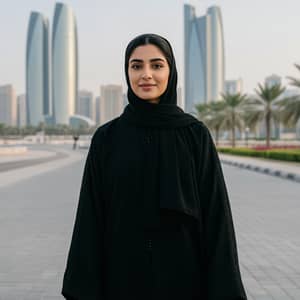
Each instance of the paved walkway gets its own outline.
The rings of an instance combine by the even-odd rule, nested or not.
[[[11,171],[0,173],[0,199],[1,203],[0,218],[0,284],[0,300],[58,300],[63,298],[60,294],[63,274],[77,207],[79,190],[83,168],[85,152],[60,149],[70,155],[64,159]],[[223,165],[224,173],[230,199],[238,244],[241,272],[249,300],[300,300],[300,220],[299,216],[300,206],[300,185],[296,182],[241,168]],[[286,171],[286,164],[280,164],[281,171]],[[238,163],[244,163],[248,160],[243,157]],[[237,156],[230,159],[239,159]]]
[[[300,163],[294,162],[288,162],[268,159],[260,158],[255,158],[251,157],[222,154],[220,152],[219,156],[222,163],[231,165],[267,174],[288,179],[295,181],[300,182]]]
[[[48,150],[42,150],[32,149],[28,151],[28,155],[17,156],[13,155],[8,157],[2,157],[2,162],[0,161],[0,188],[9,185],[14,184],[25,179],[28,179],[37,175],[54,170],[60,167],[66,166],[82,159],[82,153],[79,151],[73,151],[64,147],[52,147],[54,146],[48,148]]]

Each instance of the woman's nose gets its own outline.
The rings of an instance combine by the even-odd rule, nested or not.
[[[142,74],[142,79],[151,79],[152,78],[152,74],[150,69],[149,68],[145,68],[144,72]]]

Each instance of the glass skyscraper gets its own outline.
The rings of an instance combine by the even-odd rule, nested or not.
[[[27,108],[27,120],[30,125],[37,126],[40,122],[44,122],[44,115],[51,114],[50,88],[49,85],[50,76],[49,63],[49,24],[47,19],[39,12],[32,12],[30,15],[27,37],[26,54],[26,86]]]
[[[78,52],[77,29],[75,17],[70,7],[62,3],[56,3],[53,23],[52,40],[52,86],[53,108],[53,112],[54,122],[57,124],[70,124],[70,117],[75,114],[75,105],[78,95]]]
[[[184,60],[185,66],[185,110],[190,113],[195,111],[195,104],[202,103],[207,103],[211,101],[215,101],[219,99],[221,94],[224,90],[225,66],[223,28],[220,8],[215,6],[209,7],[205,16],[197,17],[193,6],[186,4],[184,6],[184,48],[185,56]]]

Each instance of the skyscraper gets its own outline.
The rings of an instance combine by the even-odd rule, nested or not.
[[[62,3],[56,3],[54,15],[52,35],[52,84],[53,108],[54,122],[57,124],[70,124],[70,117],[75,114],[75,105],[78,94],[78,52],[77,29],[75,17],[70,7]]]
[[[124,107],[123,102],[124,101],[123,97],[122,86],[120,85],[103,85],[105,86],[101,86],[100,114],[100,118],[101,124],[103,124],[111,120],[116,117],[122,113]]]
[[[221,94],[224,90],[225,66],[223,28],[221,12],[219,7],[213,6],[208,8],[206,16],[197,17],[193,6],[186,4],[184,6],[184,49],[185,77],[184,81],[185,87],[185,111],[190,112],[195,111],[194,104],[201,103],[205,103],[218,100]]]
[[[30,16],[27,35],[26,60],[26,84],[27,106],[27,120],[30,125],[37,126],[40,122],[44,122],[44,115],[51,114],[50,88],[49,85],[50,80],[49,59],[49,22],[40,12],[32,12]]]
[[[0,86],[0,123],[3,123],[8,126],[16,126],[17,124],[17,103],[15,91],[12,85],[10,84],[6,85]]]
[[[84,116],[93,120],[96,118],[94,117],[95,111],[95,107],[93,93],[85,90],[80,90],[82,91],[79,91],[76,108],[76,114],[79,115]]]
[[[265,84],[270,88],[276,85],[280,85],[282,84],[282,80],[281,77],[275,74],[273,74],[265,78]]]
[[[100,114],[100,109],[101,101],[100,96],[97,96],[95,99],[95,122],[96,124],[100,124],[100,120],[101,122],[100,117],[101,119]]]
[[[17,96],[17,126],[19,127],[23,127],[27,125],[27,121],[26,104],[26,95],[24,94]]]
[[[224,92],[225,93],[233,94],[242,93],[243,89],[243,82],[241,78],[240,78],[236,80],[227,80],[225,81]]]
[[[207,14],[209,22],[209,36],[207,40],[208,48],[208,53],[210,53],[209,62],[210,71],[208,75],[210,78],[210,92],[207,101],[215,101],[220,99],[220,94],[224,91],[225,71],[225,56],[224,43],[223,24],[221,12],[220,8],[216,6],[212,6],[207,9]]]

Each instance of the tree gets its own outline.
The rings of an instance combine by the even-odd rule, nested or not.
[[[296,125],[300,118],[300,95],[294,95],[296,96],[288,97],[282,100],[279,104],[281,108],[281,120],[284,125],[291,128],[292,127],[296,126]],[[295,87],[300,88],[300,79],[288,76],[287,78],[290,80],[290,85],[294,86]],[[299,64],[295,64],[295,68],[296,67],[299,72],[300,70],[300,66]]]
[[[247,100],[244,106],[246,122],[248,123],[250,128],[253,128],[260,121],[264,120],[265,124],[266,132],[266,145],[269,149],[270,143],[271,121],[280,122],[280,101],[283,101],[280,97],[285,90],[285,87],[282,87],[281,84],[276,84],[271,86],[266,83],[263,85],[259,83],[258,85],[258,89],[255,89],[256,96],[252,98]]]
[[[205,104],[198,104],[196,105],[196,109],[198,113],[198,119],[202,121],[206,124],[208,128],[214,131],[215,135],[216,145],[218,145],[219,138],[219,134],[221,127],[223,119],[223,110],[224,106],[223,101],[219,101],[215,102],[212,102],[208,104],[204,103]]]
[[[244,128],[243,115],[243,106],[244,102],[248,99],[246,94],[237,93],[233,94],[229,93],[223,93],[222,96],[223,105],[222,110],[222,119],[221,128],[232,131],[231,132],[231,141],[232,147],[235,147],[235,129],[238,128],[241,133],[243,126]]]

